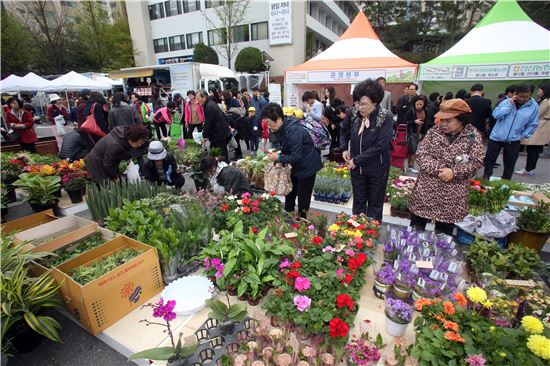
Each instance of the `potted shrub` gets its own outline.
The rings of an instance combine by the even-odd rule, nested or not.
[[[396,279],[396,274],[393,268],[390,264],[384,264],[380,269],[380,270],[376,272],[375,277],[374,283],[375,293],[378,297],[378,293],[384,295]]]
[[[247,311],[246,305],[241,303],[230,305],[227,305],[218,299],[212,299],[205,301],[211,310],[208,315],[208,316],[221,322],[219,326],[222,337],[229,335],[233,332],[235,324],[244,320],[248,314]],[[228,302],[229,303],[229,298],[227,298]]]
[[[19,180],[14,183],[16,186],[21,188],[26,195],[25,201],[28,201],[32,209],[36,212],[40,212],[49,209],[53,209],[55,213],[58,209],[58,199],[54,194],[61,188],[61,177],[55,175],[49,176],[43,176],[39,174],[34,174],[24,173],[19,176]]]
[[[550,218],[548,211],[550,207],[549,203],[540,202],[536,208],[528,208],[521,212],[520,216],[517,221],[517,225],[520,229],[513,233],[509,234],[508,239],[510,243],[520,244],[539,252],[547,241],[550,235]]]
[[[16,195],[14,183],[22,172],[24,167],[27,165],[28,161],[25,157],[22,157],[10,159],[10,155],[4,153],[2,154],[1,163],[2,181],[6,186],[6,191],[8,199],[8,203],[16,201]]]
[[[395,337],[399,337],[403,336],[408,326],[412,319],[413,311],[412,306],[406,303],[401,300],[397,299],[388,298],[386,301],[385,314],[386,315],[385,328],[388,334]]]
[[[72,203],[79,203],[83,202],[83,191],[87,184],[89,180],[86,172],[81,170],[76,170],[74,171],[65,173],[61,178],[62,185],[64,190],[66,191],[70,198]]]
[[[408,195],[401,192],[397,192],[390,195],[390,215],[395,217],[406,218],[406,219],[410,218],[410,213],[408,210]]]

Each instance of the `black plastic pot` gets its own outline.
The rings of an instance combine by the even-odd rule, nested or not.
[[[6,221],[5,218],[8,213],[8,207],[6,207],[1,209],[1,221],[4,222]]]
[[[233,333],[235,327],[235,323],[231,321],[225,321],[219,325],[221,335],[224,336],[225,336],[229,335]]]
[[[79,190],[74,190],[66,191],[70,198],[72,204],[73,203],[74,204],[83,202],[83,194],[82,189],[77,189]]]
[[[53,194],[53,196],[60,198],[61,196],[61,188],[58,189],[60,190],[55,191]]]
[[[44,342],[44,337],[38,333],[32,330],[28,324],[24,321],[20,321],[13,324],[6,334],[6,338],[11,340],[12,347],[19,353],[27,353],[31,352],[40,346]]]
[[[47,204],[43,204],[31,202],[29,200],[29,203],[31,207],[34,212],[41,212],[50,209],[52,209],[54,213],[56,216],[60,215],[60,211],[58,205],[58,201],[56,201],[52,203]]]
[[[6,184],[6,188],[7,198],[8,203],[11,203],[16,202],[17,199],[15,189],[16,187],[11,184]]]

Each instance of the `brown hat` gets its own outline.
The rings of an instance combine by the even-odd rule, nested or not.
[[[443,119],[447,119],[452,118],[465,113],[472,113],[470,106],[462,99],[450,99],[452,100],[443,101],[439,107],[439,112],[435,116],[438,120]]]

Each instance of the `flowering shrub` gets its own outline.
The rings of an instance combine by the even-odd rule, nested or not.
[[[470,180],[469,201],[469,213],[474,216],[479,216],[485,213],[489,213],[494,214],[498,213],[504,209],[509,199],[512,192],[509,186],[502,184],[496,185],[495,187],[489,188],[482,185],[480,181],[476,180]]]
[[[242,220],[245,230],[252,228],[264,228],[280,214],[281,210],[280,201],[272,194],[265,194],[254,196],[249,193],[243,193],[242,197],[232,196],[224,197],[219,204],[219,208],[215,213],[214,224],[215,222],[217,231],[230,229],[238,222]]]
[[[406,210],[408,205],[408,200],[411,193],[414,187],[416,180],[411,178],[405,179],[400,179],[398,178],[394,180],[389,188],[389,197],[390,205],[396,209],[401,210]]]

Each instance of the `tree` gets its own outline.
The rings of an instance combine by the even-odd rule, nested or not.
[[[102,69],[106,66],[109,53],[116,48],[105,47],[105,42],[107,35],[108,16],[106,12],[98,2],[86,0],[88,1],[81,1],[78,12],[76,31],[81,44],[90,61],[90,69]]]
[[[235,27],[239,25],[244,21],[249,4],[249,0],[241,0],[237,1],[233,0],[225,0],[220,5],[213,7],[214,14],[216,15],[217,19],[211,19],[206,15],[206,11],[202,12],[208,24],[216,30],[223,40],[223,44],[214,46],[219,50],[223,57],[227,60],[230,69],[232,60],[236,55],[238,50],[235,40]]]
[[[197,43],[194,48],[193,58],[195,62],[205,63],[219,65],[219,60],[217,52],[213,48],[206,45],[202,43]]]
[[[0,32],[1,42],[2,78],[12,74],[24,74],[34,62],[37,56],[34,47],[21,47],[21,45],[28,45],[32,44],[32,37],[28,29],[14,16],[9,13],[3,6],[1,12],[1,34]]]
[[[254,73],[262,71],[265,71],[266,67],[264,64],[261,51],[257,48],[253,47],[246,47],[240,51],[236,59],[235,64],[235,70],[241,72],[245,72]]]
[[[105,71],[116,70],[123,68],[131,67],[135,66],[135,61],[134,57],[135,51],[133,48],[128,22],[126,18],[119,18],[114,24],[107,27],[107,42],[110,58]]]

